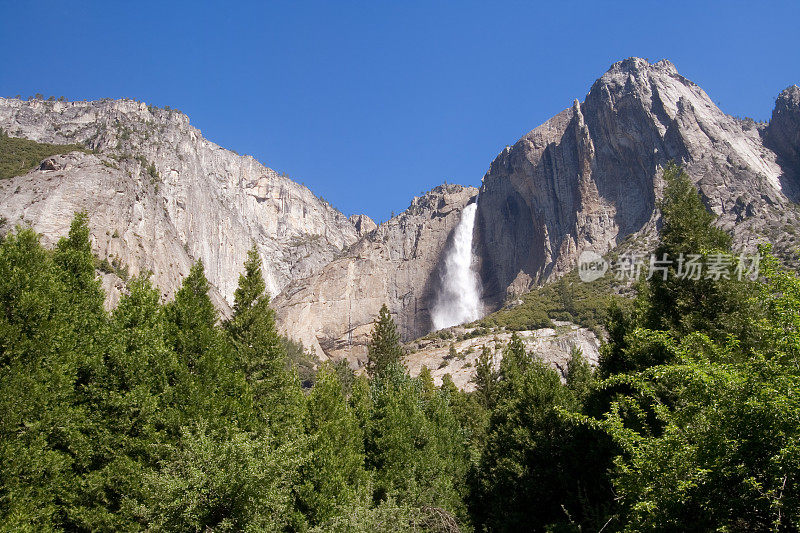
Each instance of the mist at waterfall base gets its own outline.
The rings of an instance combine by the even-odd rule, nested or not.
[[[442,283],[432,313],[432,321],[435,330],[473,321],[481,316],[480,286],[477,274],[473,268],[473,235],[477,206],[477,202],[473,202],[465,207],[462,212],[461,218],[454,232],[452,245],[446,254],[442,277]]]

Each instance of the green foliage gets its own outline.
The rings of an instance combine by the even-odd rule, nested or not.
[[[375,483],[375,498],[379,501],[393,495],[399,502],[419,507],[440,507],[464,521],[466,517],[463,501],[468,453],[464,436],[452,411],[448,395],[441,391],[430,390],[420,378],[410,378],[398,364],[391,364],[371,384],[372,405],[368,413],[369,419],[362,422],[365,428],[366,465],[373,472]]]
[[[693,331],[704,331],[717,340],[723,340],[730,332],[742,338],[745,334],[743,328],[750,311],[747,302],[751,289],[733,275],[731,280],[708,278],[704,271],[700,279],[678,276],[678,259],[695,254],[701,255],[701,263],[707,264],[711,258],[723,258],[731,263],[730,272],[736,268],[736,258],[731,256],[731,237],[714,225],[715,217],[704,205],[697,190],[683,170],[674,164],[668,164],[663,173],[667,185],[660,206],[663,224],[660,243],[655,250],[655,257],[660,258],[667,257],[673,261],[669,268],[665,279],[661,273],[652,276],[639,298],[647,301],[640,304],[643,325],[651,329],[670,330],[679,334],[686,334]]]
[[[501,364],[502,378],[496,385],[495,405],[492,411],[484,448],[475,476],[471,505],[472,514],[478,525],[492,531],[540,530],[559,527],[597,529],[602,526],[601,518],[612,497],[608,480],[604,477],[604,467],[609,461],[608,449],[600,432],[585,428],[563,416],[562,411],[572,412],[580,409],[579,399],[572,389],[563,386],[557,373],[543,363],[527,355],[519,339],[514,336],[505,350]]]
[[[583,401],[589,394],[594,384],[594,376],[592,368],[584,357],[580,348],[573,346],[571,350],[571,357],[567,365],[566,382],[567,387],[573,392],[578,400]]]
[[[50,254],[40,247],[37,235],[30,229],[22,229],[7,236],[0,244],[0,349],[0,465],[0,521],[10,530],[44,530],[56,528],[62,524],[65,499],[68,503],[77,488],[77,481],[72,473],[76,451],[85,445],[83,431],[86,426],[87,411],[76,402],[75,394],[80,354],[71,318],[78,310],[70,308],[67,291],[60,280],[61,275]]]
[[[737,344],[719,346],[702,334],[692,334],[672,346],[679,358],[676,363],[654,367],[625,379],[634,391],[611,402],[610,415],[603,425],[627,452],[616,459],[614,483],[621,500],[625,521],[637,530],[660,530],[681,528],[688,523],[701,530],[723,529],[748,531],[794,529],[800,520],[800,494],[797,489],[799,479],[800,405],[797,400],[800,391],[797,368],[759,357],[738,363]],[[656,419],[657,432],[649,431]]]
[[[204,273],[203,261],[198,261],[191,268],[189,274],[184,280],[173,301],[166,308],[168,324],[167,337],[172,349],[182,357],[189,368],[193,368],[197,365],[200,358],[217,340],[217,333],[215,329],[215,324],[217,320],[217,312],[208,295],[210,287]]]
[[[343,513],[347,513],[363,495],[368,479],[365,464],[363,435],[354,411],[348,404],[342,390],[342,385],[334,369],[325,364],[321,370],[308,400],[308,408],[305,419],[305,429],[309,439],[310,458],[301,470],[301,484],[297,489],[301,507],[305,512],[311,524],[321,524]]]
[[[160,470],[145,477],[146,499],[131,510],[150,529],[165,531],[284,531],[292,522],[292,502],[291,489],[297,482],[296,454],[286,447],[275,447],[268,436],[249,433],[233,427],[222,433],[215,432],[200,420],[196,425],[182,430],[180,447],[170,459],[163,461]]]
[[[379,376],[391,365],[400,361],[403,355],[402,349],[400,345],[400,336],[393,320],[387,306],[384,304],[380,310],[379,316],[375,324],[368,350],[368,362],[367,367],[368,371],[371,376]]]
[[[84,146],[72,144],[63,145],[40,143],[26,139],[10,137],[0,128],[0,179],[6,179],[21,175],[33,169],[44,159],[55,155],[64,154],[74,151],[89,152]]]
[[[235,350],[237,362],[253,392],[255,406],[262,418],[269,421],[273,431],[282,436],[296,431],[295,424],[302,415],[303,399],[297,376],[289,366],[285,348],[275,326],[275,313],[271,307],[261,269],[261,261],[255,246],[249,252],[244,274],[240,275],[238,288],[235,292],[234,315],[225,325],[231,343]]]
[[[459,530],[457,522],[443,510],[436,508],[428,508],[422,509],[406,504],[399,504],[391,497],[374,505],[369,501],[363,501],[323,524],[311,530],[315,533],[416,533],[425,531],[446,533]]]
[[[285,336],[281,335],[280,340],[286,353],[287,371],[296,371],[303,388],[308,388],[312,387],[316,379],[317,368],[319,361],[316,355],[309,350],[308,352],[301,341],[296,341]],[[352,379],[352,372],[349,378],[340,372],[340,378],[344,380],[349,384]],[[347,361],[343,361],[345,365]]]
[[[661,240],[655,252],[657,258],[667,257],[673,261],[665,275],[659,272],[645,282],[639,282],[639,295],[632,311],[621,306],[609,310],[609,324],[610,342],[603,349],[601,368],[603,375],[642,369],[674,360],[674,354],[665,343],[670,337],[683,336],[693,332],[703,332],[719,343],[734,334],[745,346],[754,346],[758,341],[758,335],[753,330],[752,317],[758,313],[758,304],[749,299],[755,287],[751,281],[731,274],[730,279],[708,277],[704,272],[698,279],[679,275],[678,258],[698,254],[701,263],[707,263],[712,256],[727,258],[732,274],[739,260],[731,255],[729,236],[714,225],[715,216],[707,210],[693,184],[680,167],[670,163],[664,170],[664,178],[667,184],[660,206],[663,224]],[[655,336],[645,332],[637,332],[636,328],[665,332]]]
[[[795,530],[800,522],[798,499],[800,412],[798,397],[798,316],[800,281],[795,274],[782,269],[767,248],[761,248],[763,283],[720,279],[687,280],[654,278],[642,288],[634,313],[616,311],[609,327],[610,338],[601,358],[604,380],[592,395],[596,407],[584,421],[587,426],[602,429],[621,447],[614,461],[612,481],[619,497],[618,524],[632,531],[685,529],[734,531]],[[665,172],[668,185],[662,205],[664,228],[659,253],[728,253],[729,237],[713,227],[713,216],[706,211],[694,187],[679,168],[671,166]]]
[[[493,408],[495,401],[495,397],[497,386],[499,379],[499,374],[495,367],[495,361],[493,352],[487,346],[483,346],[481,354],[476,363],[476,372],[475,376],[476,392],[482,406],[487,409]]]
[[[34,231],[17,228],[0,243],[0,530],[29,531],[444,531],[797,530],[800,519],[800,280],[763,249],[762,282],[643,283],[635,306],[612,304],[594,316],[608,331],[598,376],[576,348],[561,375],[535,357],[515,333],[500,356],[484,348],[476,362],[475,392],[460,391],[447,374],[438,388],[427,367],[414,379],[404,370],[398,332],[385,305],[380,312],[370,348],[370,375],[355,376],[346,361],[317,367],[299,344],[279,337],[256,250],[250,252],[236,293],[233,317],[220,325],[201,263],[195,264],[172,302],[164,305],[145,275],[128,281],[127,292],[111,315],[103,311],[103,294],[95,275],[86,214],[77,214],[68,235],[51,251],[43,249]],[[726,244],[700,209],[699,198],[680,176],[668,176],[663,247],[678,251],[695,245],[722,250]],[[580,310],[581,289],[567,280],[552,289],[561,309]],[[295,368],[307,371],[305,395]]]
[[[238,286],[234,294],[234,314],[239,315],[251,309],[265,293],[266,289],[266,284],[263,278],[261,269],[262,263],[256,246],[254,244],[248,252],[248,257],[244,264],[245,272],[239,276]]]
[[[555,282],[536,288],[520,297],[523,303],[509,309],[503,309],[486,316],[478,322],[483,328],[495,328],[502,327],[514,331],[530,330],[554,326],[552,320],[570,321],[598,331],[608,320],[608,310],[611,305],[626,306],[626,299],[616,295],[621,288],[611,275],[607,275],[592,282],[584,282],[579,279],[577,271],[573,270]]]

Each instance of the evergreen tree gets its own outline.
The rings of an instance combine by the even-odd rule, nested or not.
[[[419,378],[410,378],[399,364],[388,365],[371,383],[373,403],[366,432],[366,454],[368,467],[374,472],[376,501],[392,496],[400,502],[419,507],[437,507],[457,516],[463,521],[466,517],[463,501],[468,454],[465,438],[451,409],[447,395],[437,391],[432,394],[426,392],[425,384]]]
[[[600,519],[613,497],[605,471],[609,462],[608,451],[598,440],[597,431],[580,427],[563,416],[562,412],[574,412],[580,407],[572,391],[562,385],[556,372],[538,360],[529,360],[522,365],[517,362],[523,352],[520,341],[511,341],[505,351],[504,363],[511,356],[504,378],[497,390],[496,405],[491,414],[485,446],[475,476],[470,506],[476,525],[491,531],[552,530],[560,527],[598,529],[604,524]]]
[[[261,269],[261,260],[255,247],[249,251],[244,274],[240,275],[238,288],[235,293],[234,315],[225,325],[237,355],[238,363],[253,391],[254,402],[262,417],[270,419],[273,428],[280,436],[290,428],[299,426],[303,400],[298,378],[288,367],[286,352],[275,325],[275,313],[271,307]]]
[[[379,316],[375,324],[368,350],[368,357],[367,370],[371,376],[377,376],[382,374],[391,364],[400,362],[403,355],[398,332],[387,306],[385,304],[380,308]]]
[[[65,288],[65,296],[69,301],[69,306],[72,311],[72,321],[81,354],[81,362],[79,370],[79,379],[84,382],[90,379],[89,375],[97,365],[100,355],[106,348],[103,344],[107,337],[108,316],[103,306],[105,297],[95,270],[95,260],[91,247],[88,215],[85,211],[76,213],[71,223],[68,237],[62,237],[57,243],[53,257],[59,272],[59,277]]]
[[[305,417],[305,426],[311,452],[308,463],[301,468],[301,484],[298,489],[300,504],[312,525],[324,523],[341,513],[346,513],[356,503],[367,484],[362,432],[357,419],[342,392],[342,386],[335,371],[326,364],[320,370],[317,380],[308,400],[308,410]]]
[[[237,418],[245,428],[249,428],[252,395],[241,373],[237,373],[236,354],[231,345],[216,324],[218,317],[217,312],[208,294],[210,287],[205,276],[202,261],[194,264],[174,298],[165,308],[167,345],[177,354],[182,370],[182,378],[176,385],[181,404],[180,408],[185,425],[203,416],[211,425],[224,418]]]
[[[434,393],[435,389],[435,385],[434,380],[430,369],[424,365],[420,371],[418,378],[423,385],[423,389],[426,395],[430,396]]]
[[[566,383],[567,387],[573,392],[579,401],[583,401],[589,394],[594,382],[593,370],[589,363],[585,358],[581,349],[576,346],[572,346],[570,359],[567,364]]]
[[[714,224],[716,217],[706,208],[696,188],[682,168],[671,162],[664,168],[663,175],[666,185],[660,206],[662,221],[660,242],[655,251],[655,258],[671,260],[665,280],[663,273],[655,271],[642,292],[643,326],[651,329],[672,331],[679,334],[695,331],[703,331],[721,340],[730,332],[734,332],[741,322],[739,317],[746,303],[748,288],[736,279],[727,280],[723,277],[716,279],[708,276],[707,269],[710,261],[720,259],[730,262],[729,269],[732,277],[736,259],[731,256],[731,236]],[[698,255],[706,269],[697,280],[690,275],[681,276],[679,270],[687,271],[686,263],[693,254]]]
[[[503,381],[507,381],[511,379],[516,375],[522,373],[531,363],[532,359],[525,349],[525,345],[519,337],[516,332],[513,332],[511,337],[503,352],[503,357],[500,364],[500,376]]]
[[[142,480],[145,475],[156,470],[159,462],[166,456],[167,446],[176,444],[180,418],[175,410],[176,392],[172,385],[179,380],[180,368],[176,355],[164,344],[165,322],[158,291],[142,276],[128,281],[128,295],[123,296],[112,316],[110,327],[111,342],[100,366],[86,392],[86,399],[91,407],[94,431],[91,440],[91,452],[83,473],[83,491],[77,513],[82,529],[125,530],[134,518],[129,509],[144,499]]]
[[[297,483],[298,457],[289,444],[279,445],[270,438],[269,434],[246,432],[231,424],[223,430],[214,430],[200,418],[196,423],[183,429],[179,446],[158,472],[146,474],[143,480],[147,498],[136,509],[139,523],[143,523],[147,530],[165,531],[291,531],[294,519],[292,489]]]
[[[245,272],[239,275],[238,286],[234,294],[234,305],[233,310],[235,316],[240,316],[258,303],[259,299],[263,298],[266,293],[266,284],[264,280],[261,268],[262,264],[257,248],[254,244],[248,252],[248,257],[244,264]]]
[[[56,246],[54,260],[62,272],[64,281],[73,298],[80,298],[79,304],[88,312],[97,315],[101,314],[104,296],[95,273],[94,257],[91,250],[90,233],[88,223],[88,214],[84,211],[76,213],[71,224],[68,237],[60,239]]]
[[[475,364],[476,370],[475,377],[476,393],[482,406],[486,409],[491,409],[494,405],[494,399],[498,378],[498,374],[495,368],[493,352],[484,344],[481,354]]]
[[[210,287],[204,273],[203,263],[199,260],[191,268],[189,274],[184,280],[174,299],[166,308],[166,314],[168,322],[167,337],[168,343],[182,359],[189,368],[194,368],[201,356],[216,340],[215,324],[217,320],[217,312],[208,294]]]
[[[457,357],[458,355],[454,343],[451,343],[449,347],[447,359],[453,359]]]
[[[758,309],[747,300],[753,289],[751,281],[739,280],[734,274],[738,260],[731,255],[731,237],[714,225],[715,217],[705,206],[697,190],[685,172],[677,165],[670,163],[665,168],[663,174],[666,185],[660,207],[662,218],[661,240],[654,253],[656,260],[668,260],[666,271],[653,271],[649,280],[638,284],[638,295],[634,313],[628,316],[618,308],[611,310],[609,324],[610,342],[604,347],[601,362],[601,374],[606,376],[621,372],[640,370],[653,365],[671,362],[674,352],[657,342],[653,344],[654,337],[643,332],[636,334],[637,328],[666,332],[674,338],[696,331],[705,333],[719,342],[734,334],[748,346],[757,342],[757,337],[751,331],[751,318]],[[729,276],[709,276],[707,270],[691,273],[687,264],[693,255],[702,270],[715,260],[728,265]]]
[[[78,338],[73,323],[77,310],[73,309],[61,276],[49,253],[40,246],[38,234],[29,229],[18,229],[0,242],[0,401],[0,523],[9,530],[51,530],[69,526],[70,520],[66,512],[78,490],[78,482],[74,475],[75,455],[85,444],[86,412],[76,401],[76,385],[78,369],[82,364]]]

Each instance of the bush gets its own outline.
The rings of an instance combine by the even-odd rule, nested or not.
[[[553,327],[553,320],[572,322],[594,330],[598,334],[603,324],[607,321],[609,306],[614,302],[621,307],[628,307],[628,300],[615,294],[621,289],[610,275],[592,282],[581,282],[575,269],[558,280],[537,288],[522,296],[523,303],[511,309],[503,309],[485,317],[477,323],[483,328],[496,328],[503,327],[509,330],[516,331]],[[471,333],[478,332],[479,328]]]

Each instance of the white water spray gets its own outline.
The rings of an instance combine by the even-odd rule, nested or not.
[[[479,281],[472,264],[473,260],[472,248],[473,240],[473,232],[477,206],[477,202],[473,203],[465,207],[462,212],[461,218],[455,230],[452,246],[446,254],[441,286],[432,313],[433,326],[436,330],[472,321],[480,318],[481,310]]]

